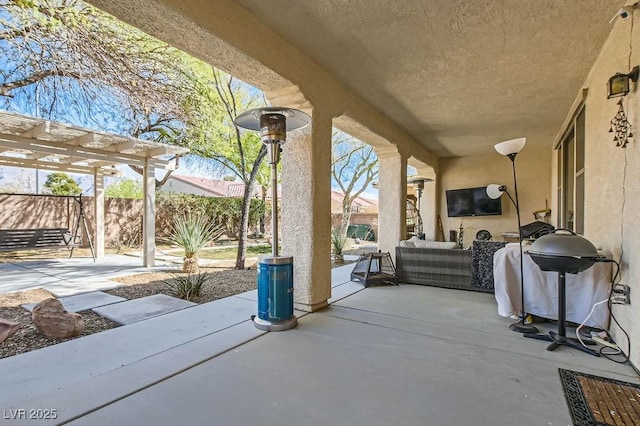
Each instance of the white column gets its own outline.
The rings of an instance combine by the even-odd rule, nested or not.
[[[100,168],[94,168],[94,212],[95,232],[94,241],[95,255],[99,258],[104,256],[105,252],[105,228],[104,224],[105,220],[105,203],[104,180],[104,174]]]
[[[155,166],[152,159],[146,158],[143,173],[143,195],[144,199],[143,220],[143,265],[147,267],[151,267],[155,265]]]
[[[406,238],[406,202],[407,180],[406,174],[407,166],[407,158],[403,156],[394,148],[375,150],[378,157],[379,177],[378,195],[379,199],[379,216],[378,249],[384,252],[389,252],[395,260],[395,249],[401,240]]]
[[[282,168],[282,195],[281,220],[283,255],[294,255],[294,304],[296,309],[311,312],[327,306],[327,301],[331,296],[331,264],[330,253],[331,209],[330,205],[331,173],[331,149],[332,117],[314,109],[311,126],[287,135],[287,143],[283,145]]]

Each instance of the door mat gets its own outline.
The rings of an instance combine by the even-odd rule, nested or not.
[[[640,385],[564,369],[558,369],[574,426],[627,426],[640,425]]]

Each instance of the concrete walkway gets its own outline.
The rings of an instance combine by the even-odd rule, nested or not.
[[[62,258],[47,260],[23,261],[12,263],[0,263],[0,294],[42,288],[51,292],[57,297],[61,297],[93,291],[113,288],[122,285],[111,278],[139,273],[145,273],[176,266],[170,263],[160,261],[154,268],[142,267],[142,260],[138,257],[119,255],[108,255],[93,262],[92,258]]]
[[[636,382],[632,368],[566,348],[548,353],[545,342],[526,339],[508,329],[509,320],[498,316],[494,295],[411,285],[364,288],[348,280],[353,264],[332,271],[333,305],[318,313],[300,315],[298,328],[280,333],[265,333],[254,328],[248,317],[256,310],[256,291],[208,303],[0,361],[0,406],[4,414],[33,409],[56,409],[56,420],[41,420],[37,424],[114,425],[268,425],[291,424],[320,425],[569,425],[570,418],[557,371],[559,367]],[[24,420],[5,418],[6,424],[26,424]]]

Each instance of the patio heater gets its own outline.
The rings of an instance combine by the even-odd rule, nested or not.
[[[423,225],[421,215],[421,198],[426,182],[431,182],[433,179],[418,176],[413,178],[410,182],[413,186],[416,198],[417,203],[416,208],[418,216],[417,225],[415,231],[416,235],[421,239],[423,235]]]
[[[286,132],[306,127],[311,121],[310,116],[303,112],[295,109],[275,107],[266,107],[249,110],[238,115],[234,121],[237,126],[246,129],[260,132],[262,143],[266,144],[271,170],[272,216],[272,254],[258,257],[258,315],[252,318],[256,328],[267,331],[281,331],[293,328],[297,325],[297,319],[293,312],[293,256],[280,256],[278,246],[278,228],[277,165],[280,160],[281,146],[286,142]]]

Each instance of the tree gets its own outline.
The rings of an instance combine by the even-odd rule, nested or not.
[[[33,115],[130,135],[134,137],[188,147],[196,154],[203,150],[191,143],[187,127],[201,99],[198,92],[199,69],[204,67],[203,63],[79,0],[0,0],[0,101],[4,101],[6,109],[16,109]],[[161,186],[169,177],[170,171],[162,181],[157,181],[155,186]],[[194,143],[201,142],[202,138],[196,138]]]
[[[205,157],[210,158],[218,168],[231,173],[246,185],[244,189],[240,225],[238,232],[238,252],[235,265],[236,269],[244,269],[246,254],[246,248],[251,202],[257,177],[269,166],[262,161],[267,153],[266,148],[261,142],[258,134],[254,132],[241,132],[233,121],[238,114],[249,109],[264,105],[264,101],[257,92],[252,97],[248,92],[245,84],[215,68],[211,68],[211,81],[199,80],[206,86],[201,87],[199,92],[204,101],[214,105],[218,102],[223,106],[223,117],[216,118],[216,124],[207,125],[211,121],[203,120],[199,124],[206,125],[206,129],[193,129],[195,133],[194,137],[206,138],[209,142],[208,151],[203,153]]]
[[[333,179],[343,193],[342,208],[342,220],[339,231],[346,235],[351,216],[353,203],[377,177],[378,173],[378,160],[371,146],[342,132],[335,130],[332,136],[332,175]]]
[[[152,111],[155,116],[181,118],[183,97],[178,93],[189,80],[180,67],[181,56],[179,51],[87,4],[77,0],[0,0],[0,6],[5,12],[0,17],[0,61],[3,65],[0,83],[0,96],[12,98],[21,95],[24,102],[36,102],[44,116],[74,116],[85,122],[98,122],[103,128],[107,120],[122,119],[129,124],[132,115]]]
[[[141,182],[133,179],[123,179],[105,188],[105,196],[111,198],[118,198],[139,199],[143,199],[143,191]]]
[[[61,172],[54,172],[56,173],[49,174],[46,181],[43,186],[43,193],[55,195],[79,195],[82,193],[82,189],[72,177],[65,173]]]

